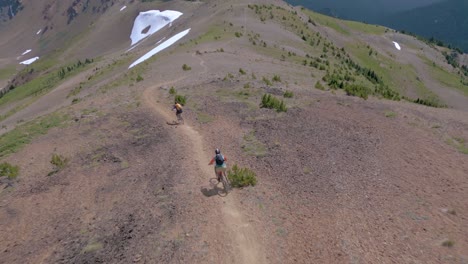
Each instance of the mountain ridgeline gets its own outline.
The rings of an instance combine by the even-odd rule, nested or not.
[[[367,0],[347,1],[343,0],[331,1],[319,0],[315,1],[293,0],[287,0],[291,5],[300,5],[314,10],[323,14],[339,18],[383,25],[399,30],[413,33],[428,38],[435,38],[440,40],[453,47],[459,48],[468,53],[468,20],[468,1],[464,0],[428,0],[406,1],[393,1],[383,0],[375,1]]]

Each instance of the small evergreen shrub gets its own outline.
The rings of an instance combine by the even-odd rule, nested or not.
[[[231,183],[232,187],[236,187],[238,188],[247,186],[252,185],[250,186],[255,186],[257,182],[256,175],[253,171],[247,168],[242,168],[235,164],[231,169],[227,171],[227,176]]]
[[[273,82],[281,82],[281,77],[278,75],[274,75],[274,77],[272,79]]]
[[[136,82],[140,82],[144,80],[144,78],[140,75],[138,75],[136,79]]]
[[[317,81],[316,85],[315,83],[315,88],[321,90],[325,90],[325,88],[321,83],[320,81]]]
[[[5,162],[0,164],[0,177],[6,177],[9,179],[14,179],[18,176],[19,170],[19,168],[20,167],[11,165],[10,163]]]
[[[371,93],[371,90],[367,87],[360,85],[355,84],[351,84],[349,85],[345,85],[344,89],[348,96],[349,95],[356,96],[360,97],[364,99],[367,99],[369,94]]]
[[[292,91],[287,91],[282,95],[286,98],[292,98],[294,95]]]
[[[53,154],[50,162],[53,166],[54,164],[54,170],[47,175],[50,176],[58,172],[64,168],[68,163],[68,159],[62,156],[63,155]]]
[[[186,64],[183,64],[182,68],[184,71],[188,71],[191,70],[191,67]]]
[[[276,109],[277,112],[287,112],[287,108],[283,100],[280,100],[270,94],[264,94],[262,97],[262,101],[260,107],[263,108]]]
[[[169,92],[171,95],[175,95],[177,93],[176,89],[172,86],[169,91]]]
[[[241,67],[239,70],[239,72],[241,75],[245,75],[246,74],[245,69],[244,71]]]
[[[175,95],[175,100],[174,98],[175,102],[176,102],[182,105],[185,105],[186,103],[186,96],[180,95]]]
[[[454,246],[455,242],[451,240],[446,240],[442,242],[442,246],[451,248],[452,247]]]
[[[437,99],[432,98],[426,99],[421,99],[419,98],[415,100],[412,101],[417,104],[421,104],[426,106],[438,108],[443,108],[448,106],[444,105],[443,105],[439,103]]]

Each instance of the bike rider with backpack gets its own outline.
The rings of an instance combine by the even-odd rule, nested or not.
[[[179,104],[176,100],[174,103],[173,110],[177,111],[176,112],[177,121],[179,122],[183,122],[183,120],[181,116],[182,112],[183,112],[181,104]]]
[[[227,169],[226,163],[227,159],[222,155],[219,149],[216,149],[215,151],[215,155],[212,159],[208,165],[213,165],[211,164],[215,163],[215,167],[214,167],[218,182],[221,182],[220,173],[226,173],[226,167]]]

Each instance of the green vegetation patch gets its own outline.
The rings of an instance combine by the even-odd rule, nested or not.
[[[182,68],[184,71],[188,71],[192,69],[191,67],[186,64],[184,64],[183,63]]]
[[[457,148],[458,151],[464,154],[467,154],[468,156],[468,146],[464,144],[466,143],[466,142],[464,138],[456,137],[452,137],[454,138],[448,138],[446,142],[450,145],[456,148]]]
[[[283,100],[279,100],[279,99],[275,97],[270,94],[265,94],[262,96],[262,100],[260,106],[262,108],[276,109],[277,112],[287,112],[287,108]]]
[[[0,177],[6,177],[9,179],[14,179],[18,176],[19,172],[19,167],[17,166],[12,165],[9,163],[5,162],[0,164]]]
[[[283,95],[283,97],[288,98],[292,98],[294,95],[295,94],[291,91],[285,91]]]
[[[385,117],[390,118],[395,118],[397,115],[395,112],[391,111],[385,111]]]
[[[428,66],[432,76],[434,76],[440,83],[449,87],[455,88],[461,91],[467,96],[468,96],[468,84],[464,84],[462,78],[456,74],[454,73],[449,72],[438,65],[436,63],[432,62],[427,58],[425,56],[419,55],[419,56]]]
[[[372,25],[354,21],[343,20],[342,23],[353,30],[368,34],[379,35],[383,35],[386,31],[387,30],[385,27],[376,25]]]
[[[177,94],[175,96],[175,102],[181,104],[183,107],[186,104],[187,100],[186,96]]]
[[[231,169],[227,171],[227,175],[229,180],[230,180],[232,187],[237,187],[237,188],[249,186],[255,186],[257,183],[256,173],[248,168],[242,168],[235,164]]]
[[[363,85],[355,84],[344,85],[344,89],[347,94],[348,95],[360,97],[364,99],[368,99],[369,94],[371,93],[371,89]]]
[[[58,172],[63,169],[67,165],[69,160],[65,157],[61,155],[54,153],[51,158],[50,163],[54,166],[54,170],[47,175],[50,176]]]
[[[18,127],[11,131],[0,136],[0,159],[10,154],[14,153],[18,151],[25,145],[30,143],[35,137],[46,134],[51,128],[60,126],[70,118],[67,115],[55,113],[24,124]]]
[[[442,246],[450,248],[454,246],[455,244],[455,242],[451,240],[446,240],[442,242]]]
[[[5,105],[5,104],[22,100],[32,96],[35,97],[44,94],[55,87],[66,78],[70,76],[74,75],[89,67],[87,65],[91,64],[93,61],[88,59],[84,62],[79,61],[63,67],[58,70],[54,71],[41,75],[22,85],[17,87],[15,87],[4,95],[0,97],[0,106]],[[28,103],[17,106],[4,115],[0,116],[0,120],[3,120],[9,116],[20,110],[28,105]],[[27,67],[28,71],[34,70],[34,68],[28,68]],[[31,98],[30,103],[34,98]]]

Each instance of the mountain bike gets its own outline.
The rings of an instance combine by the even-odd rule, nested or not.
[[[179,115],[175,115],[177,116],[177,120],[178,124],[184,124],[184,120],[181,114],[177,114]]]
[[[225,170],[219,170],[218,172],[217,170],[217,175],[218,181],[220,181],[223,185],[224,190],[226,193],[230,190],[231,186],[230,187],[230,182],[226,174]]]

